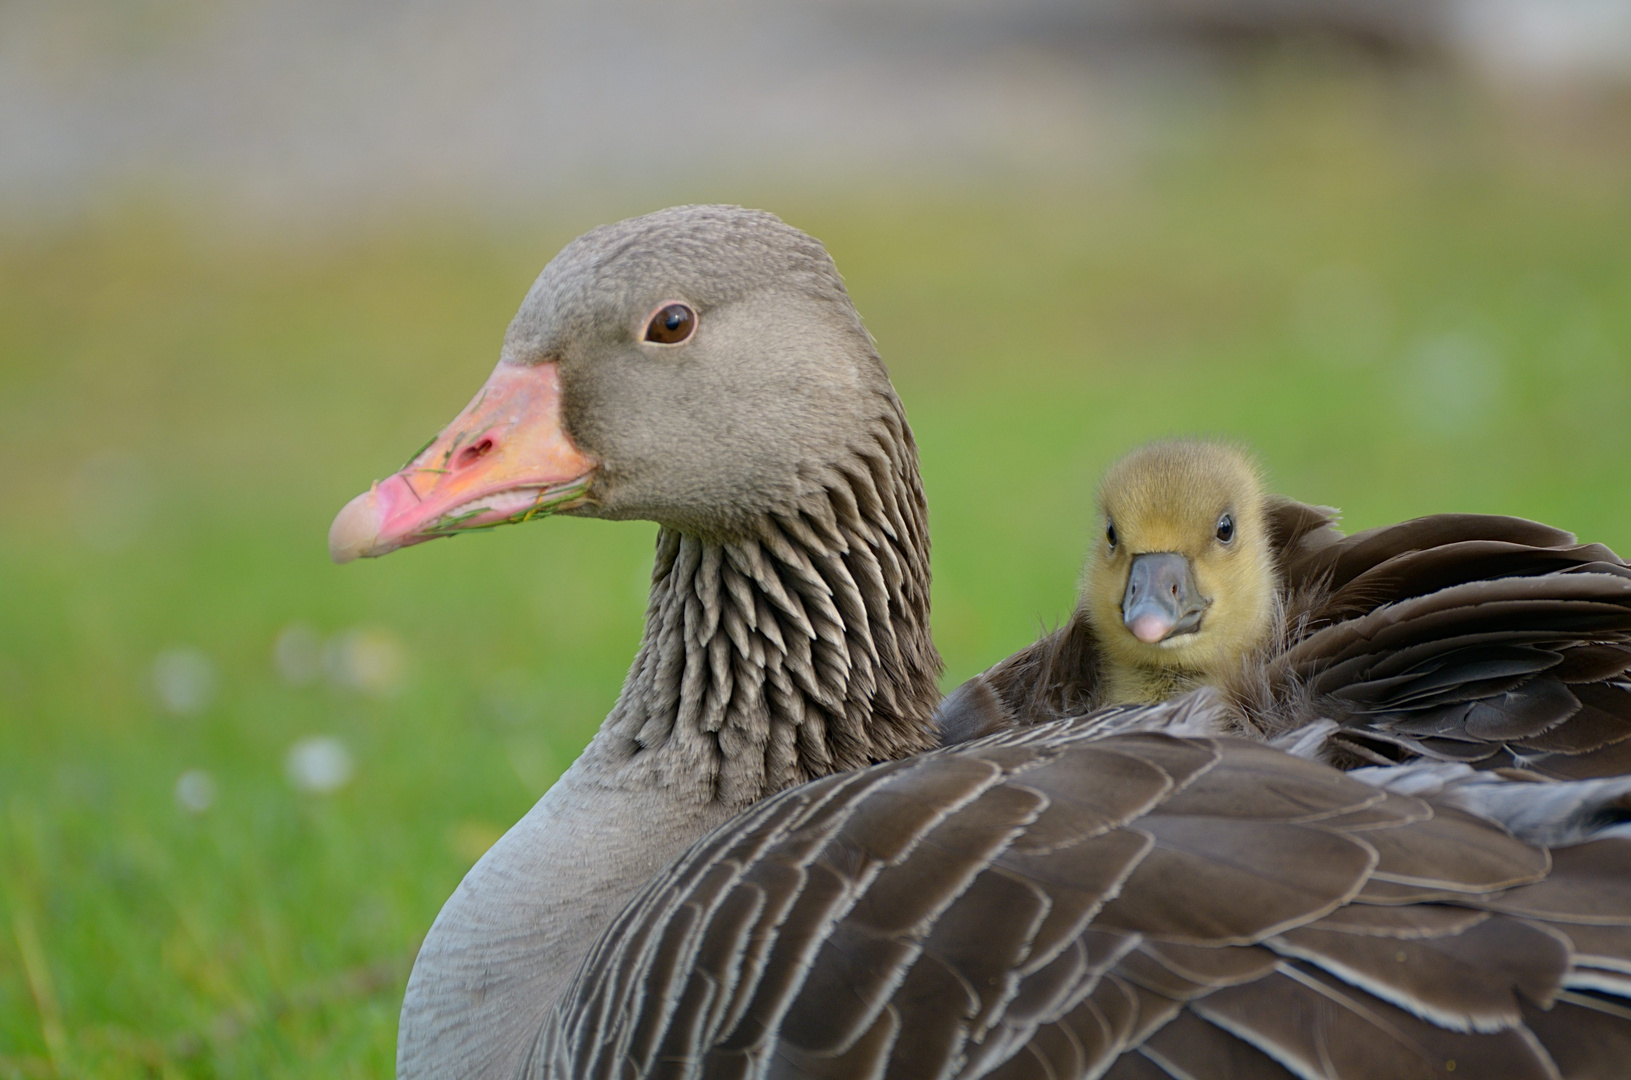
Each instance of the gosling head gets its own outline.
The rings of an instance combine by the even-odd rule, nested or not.
[[[1266,519],[1266,497],[1257,467],[1247,454],[1228,444],[1206,441],[1176,441],[1151,444],[1122,458],[1106,473],[1097,496],[1103,530],[1088,557],[1081,606],[1112,667],[1109,689],[1120,700],[1152,700],[1190,685],[1221,678],[1264,642],[1273,628],[1278,582]]]

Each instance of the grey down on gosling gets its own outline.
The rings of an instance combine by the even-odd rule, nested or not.
[[[437,918],[415,963],[403,1008],[397,1070],[402,1077],[818,1077],[1199,1078],[1625,1077],[1631,1057],[1631,840],[1624,832],[1627,783],[1605,767],[1567,764],[1630,743],[1631,579],[1612,552],[1574,548],[1560,534],[1458,518],[1477,540],[1382,532],[1343,540],[1311,509],[1300,532],[1329,614],[1317,655],[1291,642],[1249,700],[1209,687],[1161,704],[1080,713],[1055,639],[955,699],[936,724],[938,657],[929,634],[929,544],[916,448],[891,382],[824,248],[767,213],[711,205],[671,209],[594,230],[564,248],[533,285],[503,344],[509,364],[558,364],[564,429],[598,469],[576,514],[659,524],[646,628],[619,700],[581,758],[469,873]],[[654,305],[677,296],[695,307],[699,328],[685,346],[655,358],[630,335]]]

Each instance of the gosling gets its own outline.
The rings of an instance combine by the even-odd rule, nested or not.
[[[1258,467],[1246,453],[1223,442],[1190,440],[1153,443],[1122,458],[1107,471],[1097,495],[1104,533],[1088,554],[1077,618],[1085,619],[1100,645],[1100,686],[1103,704],[1154,703],[1201,685],[1222,685],[1275,637],[1281,605],[1281,584],[1267,519],[1267,497]]]

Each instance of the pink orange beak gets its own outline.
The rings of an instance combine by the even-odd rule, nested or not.
[[[349,502],[336,517],[329,532],[330,556],[337,563],[382,555],[399,548],[458,532],[517,522],[583,505],[597,463],[577,449],[561,427],[559,372],[555,362],[528,366],[500,363],[474,400],[439,435],[398,472]]]

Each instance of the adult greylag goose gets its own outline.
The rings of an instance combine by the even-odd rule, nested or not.
[[[1096,721],[1024,725],[965,745],[930,751],[938,660],[928,636],[928,544],[914,448],[899,402],[823,248],[770,215],[726,207],[688,207],[597,229],[562,250],[527,295],[487,387],[404,469],[346,506],[330,531],[331,552],[340,562],[452,533],[559,512],[657,521],[660,530],[646,630],[621,697],[590,746],[535,807],[472,869],[431,927],[409,980],[398,1047],[401,1076],[1265,1076],[1600,1075],[1631,1052],[1631,843],[1594,818],[1585,843],[1553,853],[1454,807],[1242,740],[1101,733]],[[1207,727],[1221,700],[1205,689],[1170,702],[1124,710],[1179,730]],[[1575,801],[1601,814],[1625,793],[1589,783]],[[1523,791],[1501,813],[1522,817]]]
[[[341,562],[445,535],[556,513],[658,522],[655,563],[643,637],[620,697],[591,744],[539,802],[471,870],[430,928],[409,980],[398,1044],[403,1076],[502,1076],[513,1072],[549,1008],[601,929],[640,886],[703,834],[775,791],[816,778],[914,754],[930,746],[940,661],[929,632],[929,539],[914,440],[887,374],[824,247],[766,213],[707,206],[672,209],[595,230],[566,246],[538,277],[506,334],[497,368],[469,406],[400,471],[351,502],[333,522],[330,553]]]
[[[1098,492],[1103,529],[1088,553],[1081,598],[1069,624],[958,688],[938,718],[947,742],[1125,702],[1159,700],[1197,685],[1222,690],[1221,733],[1261,738],[1327,736],[1308,749],[1345,768],[1426,759],[1526,770],[1564,780],[1631,774],[1631,569],[1609,549],[1532,521],[1483,515],[1440,514],[1344,537],[1332,525],[1334,512],[1266,493],[1252,461],[1237,448],[1212,441],[1154,443],[1113,464]]]

